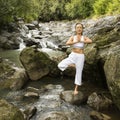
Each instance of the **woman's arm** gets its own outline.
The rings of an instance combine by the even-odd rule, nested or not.
[[[66,43],[66,45],[72,45],[73,43],[73,37],[72,35]]]
[[[84,37],[84,43],[89,43],[87,44],[92,43],[92,40],[87,37]]]
[[[66,45],[72,45],[76,43],[80,42],[80,40],[78,40],[74,42],[73,39],[74,39],[72,35],[66,43]]]

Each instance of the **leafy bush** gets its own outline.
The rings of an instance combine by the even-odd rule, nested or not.
[[[120,9],[119,4],[120,6],[120,0],[96,0],[94,4],[93,5],[94,11],[96,15],[100,15],[111,14],[119,14],[120,13]]]
[[[8,23],[12,21],[15,15],[17,17],[22,17],[26,19],[24,20],[30,21],[28,20],[32,20],[38,17],[39,9],[39,3],[38,5],[39,0],[29,0],[31,1],[25,0],[0,0],[0,9],[1,7],[0,14],[0,18],[1,18],[0,20],[0,24]]]
[[[107,11],[108,14],[120,14],[120,0],[110,0],[112,1],[108,4]]]
[[[39,16],[39,20],[43,21],[58,20],[66,19],[67,17],[65,8],[65,4],[69,2],[71,0],[53,0],[45,1],[47,0],[44,0],[40,1],[40,7]]]
[[[95,0],[72,0],[72,1],[68,3],[65,7],[66,7],[67,14],[69,18],[73,19],[78,18],[85,18],[90,16],[93,11],[93,9],[92,4],[93,4]]]
[[[99,15],[97,16],[108,14],[120,14],[120,9],[119,4],[120,6],[120,0],[0,0],[0,25],[3,25],[8,23],[14,20],[15,16],[17,18],[19,17],[24,18],[26,22],[32,21],[33,20],[38,19],[41,21],[61,20],[65,19],[68,20],[78,19],[82,19],[86,18],[90,16]]]

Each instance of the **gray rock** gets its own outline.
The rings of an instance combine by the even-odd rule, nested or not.
[[[25,93],[24,97],[30,98],[28,97],[35,98],[39,98],[39,94],[34,92],[29,92]]]
[[[95,120],[111,120],[111,117],[105,114],[95,111],[91,111],[90,113],[90,117]]]
[[[87,103],[88,105],[96,110],[106,110],[107,109],[108,110],[112,104],[112,100],[109,99],[105,96],[101,94],[98,94],[95,92],[91,94],[88,98]]]
[[[17,69],[13,76],[10,78],[14,80],[14,81],[10,87],[12,90],[18,90],[22,89],[27,82],[28,81],[28,77],[25,71],[25,69],[20,68],[18,69]]]
[[[78,91],[80,92],[76,95],[73,94],[73,91],[69,90],[67,91],[63,91],[61,94],[61,99],[62,99],[69,103],[73,104],[77,104],[78,105],[84,102],[85,102],[86,98],[85,97],[81,91]]]
[[[44,76],[48,75],[52,75],[54,76],[58,75],[58,69],[57,65],[59,60],[63,58],[66,54],[60,51],[54,51],[50,49],[38,49],[34,47],[28,47],[26,48],[21,52],[20,57],[21,62],[26,70],[26,71],[28,75],[31,80],[38,80]]]
[[[119,99],[120,93],[120,61],[119,63],[120,59],[120,47],[119,45],[114,47],[113,47],[110,53],[107,57],[107,59],[104,66],[104,69],[107,81],[108,87],[113,97],[113,99],[115,103],[118,107],[120,110],[120,97]]]

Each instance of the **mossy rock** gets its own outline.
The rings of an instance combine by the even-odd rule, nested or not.
[[[13,70],[13,66],[12,68],[13,64],[11,62],[5,59],[0,58],[0,89],[7,88],[11,87],[10,86],[13,82],[14,81],[10,80],[10,77],[14,74],[15,70],[14,68]]]
[[[116,105],[120,110],[120,61],[119,63],[120,59],[120,50],[119,52],[120,47],[118,47],[118,52],[116,48],[116,51],[113,53],[112,53],[108,56],[104,66],[104,69],[107,81],[107,84],[113,98],[114,102]]]
[[[0,120],[24,120],[24,117],[22,113],[18,108],[11,104],[10,104],[5,100],[0,100]]]

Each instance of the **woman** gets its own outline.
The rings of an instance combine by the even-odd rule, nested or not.
[[[73,47],[72,50],[72,51],[68,57],[69,58],[67,58],[63,60],[58,64],[58,68],[62,71],[63,71],[69,66],[72,64],[74,64],[76,68],[75,83],[74,95],[78,94],[78,88],[81,84],[82,86],[82,71],[83,69],[85,56],[84,55],[84,45],[87,43],[92,43],[92,40],[87,37],[82,35],[83,31],[83,25],[80,23],[76,23],[75,28],[76,35],[75,36],[71,36],[67,42],[66,41],[66,45],[69,45]]]

